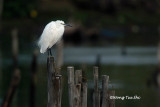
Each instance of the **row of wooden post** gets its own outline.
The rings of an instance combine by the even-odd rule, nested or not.
[[[82,81],[82,70],[76,70],[75,74],[74,71],[74,67],[69,67],[67,68],[68,74],[68,85],[69,91],[68,89],[69,93],[68,91],[69,95],[69,107],[87,107],[87,83],[86,81]]]
[[[87,89],[88,87],[86,79],[83,75],[82,72],[82,70],[75,70],[75,72],[74,73],[74,68],[73,66],[69,66],[68,68],[67,66],[68,78],[68,91],[69,103],[69,107],[87,107]],[[61,87],[62,81],[62,77],[58,71],[57,70],[56,65],[55,67],[54,57],[48,57],[47,63],[48,73],[48,103],[47,107],[61,107],[62,89],[62,85]],[[93,102],[93,107],[115,107],[115,101],[114,99],[110,99],[110,96],[114,96],[115,95],[115,91],[109,90],[108,89],[109,76],[105,75],[102,75],[102,92],[99,88],[98,69],[98,67],[94,67],[93,69],[94,83]]]

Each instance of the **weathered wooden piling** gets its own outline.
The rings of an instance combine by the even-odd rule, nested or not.
[[[68,86],[69,100],[69,107],[74,107],[74,93],[75,95],[74,88],[75,88],[74,81],[74,67],[70,66],[71,67],[67,67],[68,77]]]
[[[100,107],[100,93],[98,85],[98,67],[94,67],[93,69],[94,83],[94,87],[93,100],[93,107]]]
[[[82,81],[82,70],[76,70],[75,75],[75,84],[79,84],[80,83],[81,85]]]
[[[11,103],[15,93],[20,81],[20,77],[21,78],[19,69],[15,69],[13,73],[12,79],[7,93],[5,97],[4,98],[3,102],[2,103],[2,107],[10,107],[10,105]]]
[[[107,107],[108,106],[108,102],[107,98],[108,94],[107,96],[108,92],[107,94],[108,88],[109,76],[105,75],[102,75],[102,107]]]
[[[81,101],[81,106],[83,107],[87,107],[87,87],[88,89],[87,81],[86,80],[82,82],[82,86],[80,87],[82,87],[81,92],[81,98],[82,96]]]
[[[75,98],[74,99],[75,103],[75,107],[81,107],[81,94],[82,80],[82,70],[76,70],[75,75]]]
[[[48,57],[47,61],[48,75],[48,103],[47,107],[61,107],[61,97],[62,93],[61,80],[61,75],[58,74],[56,70],[55,62],[54,61],[54,57]]]
[[[74,93],[74,102],[73,100],[74,104],[74,107],[81,107],[81,84],[79,83],[80,84],[75,84]]]
[[[55,85],[54,89],[55,93],[53,94],[55,94],[54,101],[55,104],[53,105],[56,105],[52,107],[61,107],[61,103],[62,93],[62,83],[61,78],[62,80],[62,75],[57,75],[56,74],[55,78],[54,82],[55,80],[54,85]]]
[[[81,101],[82,105],[81,103],[82,107],[87,107],[87,96],[88,90],[87,92],[88,87],[86,73],[85,74],[86,68],[85,64],[83,64],[82,67],[82,81],[81,88],[82,86],[81,93]]]

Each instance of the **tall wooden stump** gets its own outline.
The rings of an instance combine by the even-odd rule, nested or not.
[[[105,75],[102,75],[102,107],[107,107],[108,105],[107,98],[108,94],[107,96],[108,92],[107,94],[108,88],[109,76]]]
[[[81,85],[82,81],[82,70],[76,70],[75,75],[75,98],[74,99],[75,103],[75,107],[81,107],[81,91],[82,83]]]
[[[75,89],[74,93],[75,91],[74,96],[74,102],[73,100],[74,104],[74,107],[81,107],[81,84],[75,84],[74,89]]]
[[[75,95],[74,90],[74,86],[75,88],[74,81],[74,67],[70,66],[72,67],[68,67],[67,69],[68,75],[68,89],[69,93],[68,91],[69,95],[69,107],[74,107],[74,93]]]
[[[82,107],[87,107],[87,94],[88,92],[87,91],[88,87],[86,73],[85,74],[86,68],[86,67],[83,63],[82,68],[82,87],[81,92],[82,90],[81,94],[82,93],[81,95],[82,99],[81,97],[81,102],[82,104],[81,103]]]
[[[61,97],[62,93],[61,80],[61,75],[59,75],[59,74],[56,70],[55,62],[54,61],[54,57],[48,57],[47,61],[48,75],[48,103],[47,107],[61,107]]]
[[[82,82],[82,93],[81,91],[82,94],[81,95],[82,99],[81,97],[81,101],[82,105],[81,103],[82,107],[87,107],[87,87],[88,89],[87,81],[86,80]]]
[[[93,100],[93,107],[100,107],[100,92],[98,86],[98,67],[94,67],[93,69],[94,81],[94,87]]]

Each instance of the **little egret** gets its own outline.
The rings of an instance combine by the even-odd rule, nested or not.
[[[72,27],[71,25],[67,24],[64,23],[64,21],[58,20],[56,21],[52,21],[46,25],[44,29],[38,42],[38,45],[40,49],[40,53],[46,53],[44,52],[48,51],[48,55],[51,55],[52,57],[51,48],[54,44],[55,44],[62,38],[64,31],[64,26],[67,26]]]

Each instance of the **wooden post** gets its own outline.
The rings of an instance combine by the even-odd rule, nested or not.
[[[100,94],[98,86],[98,67],[94,67],[93,69],[94,81],[94,87],[93,100],[93,107],[100,107]]]
[[[11,33],[12,37],[12,45],[13,59],[14,69],[17,68],[18,64],[18,29],[16,28],[14,28]]]
[[[67,67],[68,75],[68,84],[69,98],[69,107],[74,107],[74,92],[75,94],[74,89],[75,88],[74,81],[74,67],[70,66],[71,67]]]
[[[80,83],[81,85],[82,81],[82,70],[76,70],[75,75],[75,84],[79,84]]]
[[[81,90],[82,76],[82,70],[76,70],[75,75],[75,98],[74,99],[75,103],[75,107],[81,107]]]
[[[82,84],[82,90],[81,94],[82,92],[81,96],[82,95],[81,101],[82,105],[81,103],[82,107],[87,107],[87,89],[88,85],[87,87],[87,81],[83,81]]]
[[[54,101],[54,106],[52,107],[61,107],[61,103],[62,91],[62,87],[61,83],[62,85],[61,78],[62,80],[62,75],[56,75],[55,79],[54,82],[55,80],[54,85],[54,89],[55,93],[53,94],[55,94]]]
[[[31,79],[30,84],[30,107],[35,107],[35,89],[36,85],[35,87],[36,83],[36,79],[37,67],[37,51],[35,50],[33,54],[33,56],[31,66],[31,72],[30,81]]]
[[[61,91],[62,91],[61,88],[61,75],[57,74],[55,70],[56,70],[55,66],[54,57],[48,57],[47,61],[48,75],[48,103],[47,107],[61,107],[61,94],[62,96]]]
[[[88,89],[87,79],[85,71],[86,71],[86,67],[84,63],[82,66],[82,83],[81,87],[82,87],[81,92],[82,94],[81,95],[82,99],[81,97],[81,101],[82,105],[81,103],[82,107],[87,107],[87,87]]]
[[[13,97],[18,86],[20,81],[20,76],[21,78],[19,69],[15,69],[13,73],[13,75],[9,88],[7,93],[3,101],[2,106],[3,107],[10,107],[10,105],[12,101]]]
[[[109,76],[105,75],[102,75],[102,107],[107,107],[108,103],[107,105],[108,101],[107,103],[107,98],[108,94],[107,96],[108,92],[107,94],[108,88]]]
[[[115,99],[110,99],[110,96],[115,96],[115,91],[113,90],[109,91],[108,92],[108,97],[109,103],[109,107],[115,107]]]
[[[74,107],[81,107],[81,84],[75,84],[75,89],[74,98],[74,102],[73,100],[74,104]]]

